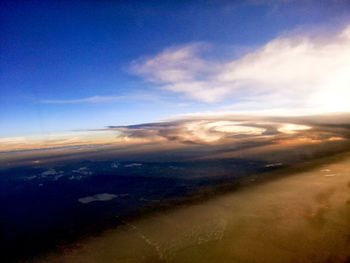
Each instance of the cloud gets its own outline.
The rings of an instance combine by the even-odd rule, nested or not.
[[[220,64],[203,59],[199,55],[201,51],[208,50],[208,46],[202,43],[193,43],[185,46],[169,48],[152,58],[137,60],[132,63],[132,72],[142,76],[148,81],[162,85],[164,89],[188,95],[192,98],[202,101],[211,102],[222,96],[227,92],[219,87],[211,88],[212,78],[220,72],[221,65]]]
[[[236,144],[267,143],[273,143],[277,141],[293,143],[313,143],[317,142],[332,141],[336,138],[349,138],[349,114],[331,114],[328,116],[282,116],[284,117],[272,116],[234,115],[207,115],[189,116],[186,118],[164,122],[125,126],[110,126],[109,129],[117,131],[131,140],[137,138],[143,138],[155,142],[163,140],[175,142],[197,144],[212,144],[221,143]]]
[[[197,75],[202,74],[206,71],[210,71],[208,62],[200,58],[198,53],[205,48],[204,44],[195,43],[197,44],[190,44],[185,46],[169,48],[154,57],[144,60],[134,61],[132,67],[133,71],[146,77],[149,81],[165,83],[180,82],[185,82],[194,79]]]
[[[47,104],[67,104],[86,103],[95,103],[108,102],[112,102],[119,101],[125,98],[125,96],[94,96],[90,97],[77,99],[67,100],[43,100],[40,102]]]
[[[85,204],[97,201],[108,201],[116,198],[119,196],[112,194],[106,193],[102,193],[100,194],[96,194],[92,196],[89,196],[81,198],[78,199],[78,202]]]
[[[81,131],[75,131],[59,133],[43,134],[34,135],[22,137],[16,137],[0,138],[1,149],[0,153],[3,152],[37,151],[46,150],[54,151],[57,150],[87,150],[92,147],[96,147],[98,146],[104,147],[114,143],[118,143],[122,140],[114,132],[103,130],[83,130]]]
[[[75,99],[53,100],[42,100],[41,103],[48,104],[70,104],[91,103],[103,103],[116,102],[133,100],[148,101],[160,101],[159,98],[151,94],[136,94],[132,95],[110,96],[95,96],[83,98]]]
[[[154,57],[138,60],[132,64],[133,72],[143,77],[148,81],[160,85],[162,89],[182,94],[190,98],[208,103],[231,100],[235,102],[226,107],[236,109],[264,109],[269,108],[300,109],[322,111],[350,111],[350,105],[347,100],[350,96],[350,25],[342,31],[332,35],[321,35],[317,36],[299,35],[279,37],[269,42],[265,45],[239,59],[223,62],[204,59],[202,54],[209,49],[203,44],[191,44],[183,46],[169,48]]]

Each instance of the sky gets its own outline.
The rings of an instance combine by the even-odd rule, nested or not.
[[[64,1],[1,1],[0,8],[0,138],[50,134],[158,121],[176,115],[204,112],[274,112],[290,114],[333,112],[350,112],[350,105],[347,101],[350,95],[350,1],[262,1]]]

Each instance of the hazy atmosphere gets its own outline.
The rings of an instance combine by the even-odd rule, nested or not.
[[[0,252],[1,262],[284,262],[349,262],[350,206],[350,69],[350,2],[345,0],[313,1],[284,0],[272,1],[204,1],[15,1],[0,2],[1,43],[0,56],[0,240],[4,252]]]

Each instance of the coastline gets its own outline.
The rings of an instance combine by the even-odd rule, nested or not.
[[[93,249],[89,244],[93,243],[97,246],[94,240],[99,240],[103,243],[103,238],[110,238],[111,233],[122,231],[131,232],[135,224],[149,224],[153,227],[157,228],[158,223],[157,218],[161,218],[165,215],[175,213],[181,213],[181,211],[189,210],[193,207],[204,206],[228,196],[235,198],[243,193],[254,193],[260,191],[255,189],[263,188],[272,184],[291,180],[288,178],[302,178],[304,174],[320,171],[322,167],[327,166],[341,165],[343,162],[348,163],[350,159],[349,153],[343,153],[331,157],[318,159],[302,165],[290,168],[287,168],[266,173],[263,176],[255,178],[257,180],[251,181],[252,177],[246,178],[235,182],[236,185],[224,185],[217,187],[215,191],[209,189],[194,197],[185,199],[169,200],[163,204],[158,204],[154,207],[148,207],[142,211],[124,218],[116,218],[116,227],[110,227],[109,229],[88,237],[82,238],[72,244],[62,247],[60,252],[56,252],[48,256],[44,256],[45,260],[36,259],[31,262],[75,262],[67,260],[71,257],[84,251],[84,247],[90,247],[88,254],[93,253]],[[157,255],[158,259],[162,261],[168,262],[168,259],[160,257]],[[336,178],[333,176],[328,176],[327,180]],[[168,233],[163,236],[172,236]],[[123,251],[118,250],[118,254]],[[55,261],[57,256],[59,260]],[[100,262],[98,261],[90,261],[93,262]],[[107,254],[113,252],[109,251]],[[127,242],[124,240],[122,243]]]

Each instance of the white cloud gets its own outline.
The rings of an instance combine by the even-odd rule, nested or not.
[[[142,76],[147,80],[159,84],[166,90],[183,94],[190,98],[206,102],[213,102],[231,99],[236,102],[231,107],[241,109],[247,108],[262,109],[272,108],[291,109],[304,109],[322,111],[350,111],[348,100],[350,96],[350,25],[342,31],[333,35],[313,37],[305,35],[301,36],[291,36],[276,38],[260,48],[239,59],[224,62],[214,62],[199,56],[205,49],[202,44],[195,44],[167,49],[154,57],[135,62],[132,68],[135,73]]]
[[[133,71],[145,77],[149,80],[154,82],[169,83],[185,82],[193,80],[198,75],[210,70],[210,63],[207,61],[199,57],[199,52],[205,50],[205,45],[197,43],[174,48],[169,48],[154,57],[139,61],[135,61],[132,66]]]
[[[161,84],[164,89],[188,95],[192,98],[202,101],[208,102],[212,102],[227,93],[226,89],[221,88],[217,86],[213,89],[212,84],[212,77],[218,74],[222,65],[203,59],[199,55],[200,52],[207,49],[207,46],[201,43],[196,43],[174,48],[169,48],[154,57],[139,61],[135,61],[132,66],[132,70],[133,72],[142,76],[148,81]]]
[[[288,124],[283,124],[280,128],[276,129],[280,132],[288,134],[293,134],[298,132],[296,131],[301,131],[311,129],[311,127],[309,126],[297,124],[286,123]]]
[[[119,196],[112,194],[106,193],[102,193],[100,194],[96,194],[92,196],[89,196],[81,198],[78,199],[79,202],[85,204],[97,201],[108,201],[116,198]]]

